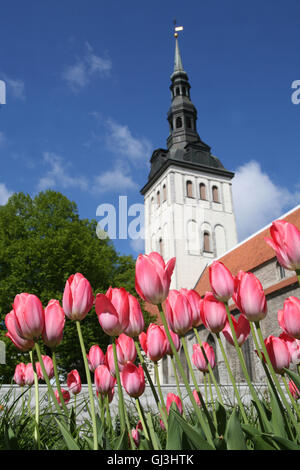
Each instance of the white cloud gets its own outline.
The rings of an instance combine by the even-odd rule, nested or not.
[[[263,172],[259,163],[253,160],[245,164],[237,169],[232,185],[234,206],[235,211],[238,235],[239,241],[241,241],[274,220],[295,205],[299,203],[300,196],[300,192],[296,191],[292,192],[288,189],[284,187],[277,186],[266,173]]]
[[[139,238],[137,239],[131,240],[130,243],[131,248],[137,253],[144,253],[145,249],[145,240],[141,238]]]
[[[106,126],[108,131],[107,140],[106,138],[107,147],[113,152],[119,154],[125,155],[134,162],[140,161],[147,162],[152,146],[150,142],[145,138],[138,138],[134,137],[129,129],[127,125],[122,125],[111,119],[106,120]]]
[[[2,77],[6,84],[7,95],[9,96],[10,95],[15,99],[25,100],[25,85],[23,80],[16,78],[12,78],[8,76],[5,74],[1,74],[1,79]]]
[[[133,180],[128,168],[121,162],[117,162],[112,170],[108,170],[96,176],[92,189],[92,191],[96,193],[100,193],[122,191],[137,190],[139,185]]]
[[[7,202],[9,198],[13,193],[7,189],[6,185],[2,183],[0,183],[0,205],[5,205]]]
[[[54,153],[49,152],[45,152],[43,156],[44,158],[44,162],[50,166],[50,168],[47,172],[45,176],[40,179],[38,185],[38,190],[42,191],[46,189],[58,187],[65,188],[75,187],[84,190],[88,190],[88,183],[85,177],[79,176],[72,176],[67,172],[70,166],[68,163],[64,162],[62,158]]]
[[[77,59],[77,61],[72,65],[66,67],[62,75],[63,79],[67,82],[70,88],[75,93],[89,84],[92,78],[97,77],[102,78],[109,75],[112,67],[112,63],[110,59],[101,57],[98,55],[94,54],[93,49],[90,44],[86,41],[85,48],[85,52],[83,57]]]

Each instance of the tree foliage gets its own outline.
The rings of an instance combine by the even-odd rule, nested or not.
[[[117,253],[110,239],[100,240],[96,234],[97,220],[80,219],[76,204],[60,193],[50,190],[40,193],[33,198],[26,194],[20,193],[12,195],[6,205],[0,207],[0,288],[1,338],[6,344],[7,365],[1,367],[1,380],[11,382],[16,362],[29,362],[29,353],[20,353],[5,336],[4,316],[11,310],[15,295],[23,291],[37,295],[45,307],[50,299],[61,300],[66,281],[71,274],[81,272],[91,283],[94,294],[106,291],[110,285],[118,287],[122,286],[135,295],[134,283],[135,261],[131,256],[122,256]],[[64,338],[56,353],[61,371],[65,374],[73,368],[77,368],[84,381],[85,377],[75,323],[66,319]],[[100,327],[95,311],[93,309],[81,323],[87,351],[94,344],[98,344],[105,349],[109,340]],[[50,353],[41,342],[44,353]]]

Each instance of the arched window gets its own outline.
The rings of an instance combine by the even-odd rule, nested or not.
[[[177,117],[176,120],[176,128],[181,128],[182,126],[182,119],[181,117]]]
[[[186,94],[186,89],[184,86],[182,89],[182,93],[185,97],[187,93]]]
[[[191,129],[192,127],[192,119],[190,117],[186,117],[186,124],[187,128]]]
[[[219,191],[217,186],[213,186],[212,188],[212,192],[213,202],[217,202],[218,203],[220,202],[219,197]]]
[[[178,87],[177,86],[175,92],[176,96],[180,95],[180,88]]]
[[[200,199],[205,200],[207,200],[206,189],[206,185],[204,183],[200,183]]]
[[[186,196],[190,198],[193,198],[193,185],[191,181],[187,181],[186,184]]]
[[[167,193],[166,186],[164,183],[163,188],[163,201],[164,203],[167,199]]]
[[[204,232],[203,237],[203,251],[206,252],[211,252],[211,245],[210,236],[209,232]]]
[[[157,191],[157,205],[160,205],[160,191]]]
[[[284,279],[285,277],[286,276],[284,267],[277,261],[276,263],[276,267],[278,275],[279,280],[280,279]]]

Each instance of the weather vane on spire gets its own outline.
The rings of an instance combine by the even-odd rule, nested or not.
[[[178,31],[182,31],[183,30],[183,26],[176,26],[177,22],[176,23],[176,18],[174,21],[174,31],[175,29],[174,37],[177,38],[178,36]]]

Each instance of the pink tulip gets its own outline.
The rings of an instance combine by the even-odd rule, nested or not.
[[[283,310],[278,310],[278,322],[283,331],[289,335],[297,339],[300,339],[300,300],[294,296],[290,296],[289,298],[285,299],[284,304]]]
[[[134,442],[137,448],[138,446],[139,448],[140,439],[140,435],[139,431],[135,428],[131,430],[132,437]]]
[[[162,430],[165,431],[166,431],[166,428],[162,419],[160,419],[159,423]]]
[[[187,298],[189,302],[192,312],[192,327],[196,327],[200,325],[201,323],[201,308],[202,300],[200,296],[195,290],[191,289],[180,288],[179,293],[185,295]]]
[[[63,331],[65,323],[65,315],[64,311],[60,305],[59,300],[51,299],[48,304],[44,311],[45,321],[44,329],[42,333],[42,337],[44,342],[49,348],[54,349],[61,343],[63,336]]]
[[[28,363],[25,368],[24,371],[24,380],[26,385],[33,385],[34,383],[34,373],[32,363]]]
[[[267,304],[265,295],[261,284],[257,277],[253,273],[240,271],[235,279],[236,288],[235,289],[235,293],[233,295],[233,299],[241,313],[243,313],[249,321],[257,322],[261,320],[266,317],[267,311]]]
[[[267,351],[272,365],[275,372],[279,374],[284,374],[284,368],[289,368],[290,362],[290,356],[288,348],[283,340],[278,337],[271,335],[264,340]]]
[[[5,315],[5,324],[8,331],[7,332],[5,336],[6,336],[11,339],[11,340],[16,347],[22,351],[25,351],[32,350],[34,346],[34,341],[32,340],[25,339],[20,336],[19,335],[17,331],[17,325],[15,315],[15,313],[12,309],[12,311]]]
[[[191,306],[189,301],[186,295],[182,294],[177,290],[170,290],[167,298],[165,304],[166,319],[167,319],[169,326],[172,331],[180,336],[185,335],[192,327],[193,319],[193,315]]]
[[[142,395],[145,389],[145,383],[144,372],[142,366],[137,367],[132,363],[128,362],[124,367],[121,373],[121,378],[122,384],[126,391],[128,395],[134,398],[137,398]]]
[[[134,362],[136,358],[137,354],[137,353],[134,341],[132,338],[123,333],[116,339],[116,343],[120,348],[123,354],[123,363],[130,362]]]
[[[168,414],[172,403],[173,402],[175,402],[176,405],[180,414],[184,413],[183,412],[182,404],[181,400],[178,396],[173,393],[169,393],[167,394],[166,405],[167,410]]]
[[[105,356],[101,348],[97,345],[92,345],[87,356],[89,368],[91,372],[94,372],[97,366],[105,363]]]
[[[107,395],[111,389],[113,389],[115,385],[116,381],[116,379],[111,375],[110,371],[106,365],[102,364],[97,367],[94,374],[94,379],[95,387],[98,393],[102,395]]]
[[[80,375],[76,369],[73,369],[72,371],[68,373],[67,378],[67,383],[69,391],[76,395],[80,393],[82,386]]]
[[[62,396],[65,404],[69,404],[68,403],[70,400],[70,395],[69,391],[62,388],[61,387]],[[58,390],[55,390],[55,396],[60,406],[61,406],[60,396],[59,395]]]
[[[137,338],[139,335],[144,329],[145,324],[144,323],[144,319],[142,311],[139,303],[137,299],[133,295],[129,294],[128,293],[129,309],[129,322],[127,327],[124,332],[125,332],[125,334],[133,338]]]
[[[13,378],[17,385],[22,386],[26,385],[25,384],[25,372],[26,366],[24,363],[21,363],[17,364]]]
[[[197,390],[193,390],[193,395],[197,405],[200,407],[202,406]]]
[[[13,309],[15,314],[16,326],[16,330],[19,336],[25,339],[30,340],[36,341],[41,334],[44,328],[44,312],[42,304],[38,297],[32,294],[24,293],[16,295],[13,305]]]
[[[178,335],[171,330],[169,330],[170,334],[174,344],[175,348],[178,353],[179,350],[181,345],[180,338]],[[173,352],[169,341],[167,335],[163,326],[161,326],[161,328],[165,333],[165,339],[167,347],[165,355],[166,354],[170,356],[173,356]]]
[[[207,362],[201,348],[199,344],[197,343],[198,344],[193,344],[193,350],[192,361],[196,368],[202,372],[207,372],[209,371]],[[213,347],[206,342],[202,342],[202,345],[209,364],[210,364],[211,368],[214,368],[216,363],[215,359],[215,355]]]
[[[289,270],[300,270],[300,232],[298,228],[294,225],[284,220],[277,220],[272,223],[270,230],[271,239],[266,237],[265,238],[266,243],[272,248],[273,248],[276,254],[278,262],[285,268]]]
[[[50,380],[53,376],[54,378],[54,368],[52,359],[48,356],[46,355],[42,355],[42,357],[43,363],[48,377]],[[37,374],[39,379],[44,380],[45,380],[44,377],[41,366],[39,362],[36,363],[36,368]]]
[[[212,290],[215,296],[219,301],[226,302],[231,298],[234,292],[234,279],[231,273],[227,267],[223,263],[219,261],[214,261],[209,267],[209,277]]]
[[[113,345],[111,344],[107,346],[107,350],[105,356],[105,360],[104,364],[108,367],[111,374],[115,377],[116,373],[115,369],[115,365],[113,349]],[[118,363],[119,371],[122,371],[125,362],[123,352],[121,348],[117,342],[116,343],[116,348]]]
[[[151,323],[148,328],[146,333],[142,332],[139,336],[140,343],[148,358],[155,362],[159,361],[166,353],[167,348],[166,335],[163,329],[158,325]]]
[[[156,305],[162,303],[167,298],[169,291],[171,281],[171,277],[174,269],[176,259],[174,258],[170,259],[166,265],[160,254],[156,252],[153,252],[148,255],[139,255],[136,262],[135,281],[135,287],[137,292],[142,299],[148,302]]]
[[[292,364],[296,365],[300,364],[300,340],[296,339],[293,337],[284,332],[279,335],[279,338],[283,340],[285,343],[289,351],[290,355],[290,359]]]
[[[238,344],[240,347],[246,341],[249,335],[251,330],[249,322],[245,316],[241,314],[238,319],[238,321],[232,314],[231,317],[234,328]],[[222,332],[226,339],[230,344],[234,346],[234,343],[230,325],[228,319],[227,320],[226,324]]]
[[[110,336],[117,336],[124,332],[128,326],[129,322],[129,293],[123,288],[112,288],[110,287],[104,296],[104,294],[97,294],[96,297],[95,307],[99,322],[104,332]]]
[[[93,305],[94,299],[91,286],[88,280],[80,273],[76,273],[75,275],[71,275],[66,282],[64,291],[63,295],[63,299],[62,303],[65,314],[68,318],[72,320],[77,321],[83,320],[91,309]]]
[[[227,320],[227,316],[226,309],[224,303],[217,300],[212,292],[207,292],[204,297],[201,307],[201,318],[204,325],[207,329],[213,333],[218,333],[224,329]]]
[[[289,389],[294,399],[297,400],[300,398],[300,392],[299,390],[295,384],[291,379],[288,384]]]

